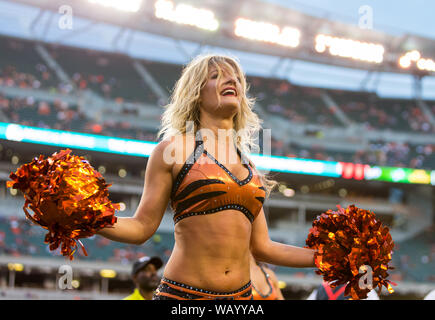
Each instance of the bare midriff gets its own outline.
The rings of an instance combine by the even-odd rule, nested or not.
[[[165,268],[164,277],[196,288],[219,292],[230,292],[239,289],[250,281],[249,245],[252,225],[242,212],[235,210],[224,210],[213,214],[185,218],[176,224],[174,233],[175,243],[171,256]]]

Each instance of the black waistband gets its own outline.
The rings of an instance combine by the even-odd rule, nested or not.
[[[211,291],[203,289],[199,289],[188,285],[171,280],[164,277],[163,276],[161,280],[179,287],[184,288],[195,291],[199,293],[202,293],[214,295],[232,295],[236,294],[245,290],[251,286],[251,281],[250,281],[246,284],[240,288],[234,291],[228,292],[219,292]]]

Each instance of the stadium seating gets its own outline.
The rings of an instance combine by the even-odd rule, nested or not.
[[[79,247],[75,255],[75,259],[83,259],[91,261],[107,261],[125,264],[131,264],[134,260],[143,255],[159,255],[164,261],[168,260],[174,244],[174,237],[172,232],[158,231],[151,239],[141,246],[124,244],[117,242],[113,242],[105,238],[96,236],[81,240],[89,256],[84,256],[83,252]],[[392,264],[395,268],[391,273],[397,275],[393,278],[402,280],[422,282],[435,282],[433,271],[435,267],[435,239],[433,230],[430,228],[413,238],[396,244],[393,255]],[[4,216],[0,215],[0,254],[4,254],[16,256],[32,256],[45,257],[60,256],[59,250],[52,252],[48,250],[48,246],[42,242],[46,231],[38,226],[33,225],[27,220]],[[315,268],[306,269],[279,267],[274,266],[275,271],[279,273],[290,274],[301,277],[313,276]]]
[[[49,89],[60,91],[66,88],[59,80],[55,74],[50,70],[39,56],[35,49],[35,44],[29,41],[9,38],[0,36],[0,46],[2,49],[0,53],[0,85],[22,87],[20,88]]]
[[[295,123],[320,125],[326,128],[333,126],[344,126],[322,100],[322,95],[325,91],[337,104],[351,121],[365,126],[367,130],[377,129],[431,134],[435,130],[413,100],[382,99],[373,93],[304,87],[291,84],[286,80],[252,76],[247,76],[251,94],[267,113],[282,117]],[[96,51],[62,46],[46,45],[51,55],[66,72],[79,90],[89,89],[102,96],[119,102],[128,101],[147,103],[158,105],[162,103],[145,83],[133,66],[132,59],[122,54]],[[87,119],[78,106],[70,105],[63,101],[48,103],[44,101],[36,101],[32,98],[22,99],[0,96],[0,109],[12,122],[41,127],[76,131],[125,138],[156,141],[156,131],[137,128],[124,121],[97,122],[93,119]],[[368,148],[361,148],[358,152],[327,149],[318,145],[303,146],[293,142],[289,145],[285,145],[280,141],[274,141],[273,154],[285,156],[334,161],[339,161],[379,165],[431,169],[435,167],[435,144],[420,145],[401,143],[391,143],[380,140],[370,142]],[[37,53],[33,41],[0,37],[0,43],[4,49],[0,54],[0,86],[11,86],[49,89],[58,92],[68,93],[67,87],[58,80],[54,72],[47,68]],[[140,62],[169,96],[182,70],[182,65],[144,60]],[[125,106],[119,104],[118,114],[126,114]],[[428,102],[430,108],[435,115],[435,102]]]
[[[128,123],[116,121],[98,123],[86,117],[84,113],[79,110],[78,106],[74,105],[69,105],[65,101],[57,100],[52,103],[40,100],[38,101],[30,97],[26,99],[14,98],[8,98],[0,95],[0,109],[12,122],[24,125],[61,130],[81,132],[109,136],[114,136],[129,139],[139,139],[151,141],[155,140],[156,132],[132,127]]]
[[[435,290],[435,226],[434,222],[435,194],[435,101],[416,99],[429,94],[433,72],[428,53],[435,43],[410,32],[401,37],[393,26],[381,32],[339,22],[345,11],[311,7],[287,9],[263,0],[254,3],[214,1],[206,2],[201,9],[190,6],[172,8],[170,2],[141,3],[136,7],[127,1],[79,4],[60,8],[51,2],[11,1],[1,4],[0,65],[0,233],[0,299],[101,299],[122,299],[141,285],[131,270],[133,263],[143,256],[158,256],[167,264],[184,225],[173,225],[173,213],[161,215],[157,231],[144,243],[139,245],[118,242],[96,235],[78,240],[73,262],[62,256],[61,248],[52,251],[44,241],[48,230],[34,224],[23,213],[23,195],[35,192],[35,183],[25,190],[9,182],[23,171],[18,168],[35,156],[68,147],[73,149],[104,176],[112,201],[119,204],[118,217],[136,217],[142,215],[147,188],[166,184],[167,180],[148,178],[155,174],[159,177],[158,152],[149,156],[154,144],[122,140],[156,141],[164,110],[187,61],[198,53],[211,50],[236,54],[247,71],[248,93],[256,102],[253,107],[264,127],[258,140],[267,155],[262,158],[255,149],[249,156],[263,173],[278,183],[265,200],[260,219],[267,219],[268,233],[275,243],[304,247],[311,224],[325,210],[355,205],[377,213],[371,224],[388,226],[395,243],[388,279],[398,283],[397,291],[384,299],[420,298],[426,289]],[[307,292],[322,283],[316,268],[294,268],[268,265],[276,274],[285,299],[305,299]],[[231,220],[224,221],[226,216],[207,217],[197,223],[236,223],[233,227],[240,227],[238,217],[247,227],[250,223],[239,214]],[[386,97],[395,93],[414,96],[406,99]],[[347,163],[320,163],[316,161],[299,161],[294,158]],[[44,209],[44,201],[39,201],[31,210]],[[229,240],[250,235],[229,233]],[[269,131],[272,135],[271,158],[268,153]],[[344,232],[357,243],[357,239],[344,227]],[[260,36],[256,25],[269,32]],[[246,251],[237,256],[239,267]],[[285,16],[293,25],[283,26]],[[161,163],[168,161],[168,147]],[[57,166],[60,176],[67,168]],[[156,198],[166,201],[167,197],[161,193]],[[159,277],[165,273],[164,268],[158,268]],[[333,239],[337,229],[326,236]],[[255,121],[241,120],[250,126]],[[215,285],[204,289],[219,290]],[[47,190],[56,189],[52,182]],[[178,247],[171,260],[177,258]],[[31,126],[46,130],[21,127]]]
[[[367,129],[389,129],[395,131],[406,131],[428,133],[434,132],[435,128],[432,128],[428,120],[417,106],[415,102],[411,100],[399,99],[391,99],[379,98],[376,94],[372,93],[359,92],[336,90],[328,90],[328,92],[333,99],[353,122],[365,124]]]
[[[393,263],[397,270],[393,273],[399,273],[400,277],[404,280],[422,282],[435,282],[435,277],[433,271],[435,268],[435,234],[432,226],[426,230],[410,240],[404,241],[396,244],[393,256]]]
[[[176,82],[181,75],[182,67],[181,65],[172,64],[152,61],[143,61],[144,66],[151,74],[160,85],[168,94],[172,93],[173,88]]]
[[[88,256],[86,256],[79,245],[74,255],[76,260],[85,259],[91,261],[107,261],[125,264],[130,264],[143,255],[155,255],[159,256],[166,262],[173,248],[173,234],[165,232],[158,231],[151,239],[141,246],[125,244],[108,240],[106,238],[94,236],[90,238],[81,239]],[[6,217],[0,213],[0,254],[4,255],[19,256],[29,256],[46,257],[61,256],[60,250],[50,251],[47,244],[44,243],[44,237],[47,231],[42,228],[33,224],[29,221],[15,217]]]
[[[395,243],[395,247],[393,251],[392,260],[389,264],[395,268],[389,271],[390,276],[390,280],[397,281],[424,282],[422,283],[435,282],[435,277],[433,273],[435,269],[435,244],[434,232],[429,228],[428,230],[423,232],[415,237],[401,242]],[[311,268],[293,268],[279,267],[274,266],[275,273],[284,274],[288,274],[300,277],[312,277],[315,269]]]
[[[51,54],[68,74],[79,90],[88,89],[94,90],[105,98],[115,99],[120,98],[126,101],[130,101],[134,102],[139,101],[143,102],[156,103],[156,98],[150,89],[144,82],[134,68],[132,63],[132,59],[124,55],[112,53],[107,53],[61,46],[53,46],[49,48]]]
[[[312,123],[327,126],[339,126],[340,122],[330,111],[320,97],[321,91],[320,89],[296,86],[285,80],[256,77],[248,77],[248,82],[250,85],[250,91],[252,96],[256,97],[258,102],[271,114],[277,114],[285,118],[295,122],[306,123]]]
[[[311,159],[329,161],[334,161],[358,163],[372,165],[378,165],[398,167],[419,168],[431,169],[435,167],[435,145],[411,145],[404,143],[386,143],[382,141],[374,141],[369,144],[368,149],[362,149],[356,152],[331,150],[325,148],[319,145],[313,145],[309,147],[300,146],[296,143],[292,143],[288,146],[283,146],[282,156]],[[281,151],[275,150],[277,155]]]

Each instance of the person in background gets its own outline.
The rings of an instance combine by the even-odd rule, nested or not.
[[[252,294],[254,300],[285,300],[280,289],[277,278],[275,274],[272,270],[262,263],[256,261],[251,253],[251,262],[250,269],[252,288]]]
[[[155,290],[160,282],[160,278],[157,274],[157,271],[163,266],[163,261],[157,256],[153,257],[145,256],[134,262],[132,269],[132,279],[135,285],[135,289],[133,293],[123,299],[124,300],[151,300]]]

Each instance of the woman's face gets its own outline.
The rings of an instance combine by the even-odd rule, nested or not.
[[[201,108],[205,111],[212,114],[224,117],[228,117],[233,116],[239,112],[241,107],[241,102],[243,94],[239,76],[237,75],[235,70],[226,70],[225,68],[221,68],[222,72],[220,79],[218,80],[219,72],[215,66],[210,66],[207,81],[204,87],[202,88],[200,96],[201,100]]]

